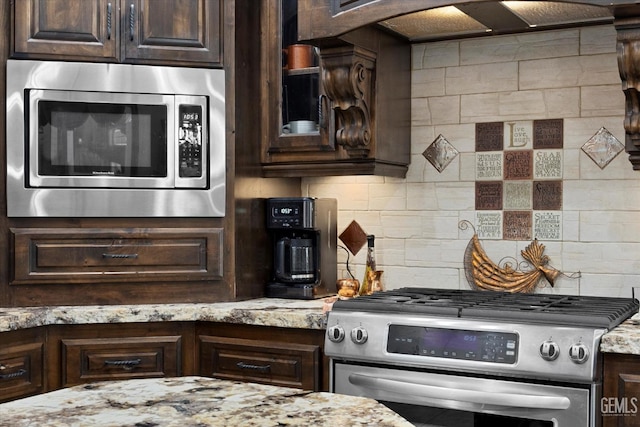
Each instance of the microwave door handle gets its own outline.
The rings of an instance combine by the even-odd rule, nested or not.
[[[450,382],[440,381],[430,378],[430,384],[421,384],[357,374],[349,374],[349,382],[354,385],[396,393],[429,399],[446,400],[472,404],[492,405],[505,408],[520,408],[537,409],[564,410],[570,408],[570,399],[565,396],[548,396],[471,390],[460,388],[450,387]]]

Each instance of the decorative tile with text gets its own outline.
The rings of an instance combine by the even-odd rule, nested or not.
[[[531,240],[532,236],[532,211],[504,211],[503,228],[503,239],[508,240]]]
[[[500,181],[492,181],[490,182],[476,182],[475,187],[475,202],[476,210],[502,210],[503,192],[503,183]]]
[[[477,230],[482,225],[485,238],[500,238],[510,240],[529,240],[535,237],[550,240],[560,240],[562,235],[562,225],[564,124],[563,119],[547,119],[481,123],[476,123],[476,154],[475,195],[476,225]],[[500,225],[501,230],[498,234],[496,227]],[[503,213],[498,217],[497,212]]]
[[[503,228],[502,221],[503,211],[479,211],[475,213],[475,224],[477,236],[481,239],[502,239],[502,234]]]
[[[534,211],[533,216],[533,237],[542,241],[547,240],[560,241],[562,238],[562,211]]]

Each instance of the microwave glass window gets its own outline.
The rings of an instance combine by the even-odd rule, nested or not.
[[[119,104],[49,101],[43,100],[38,103],[38,175],[43,176],[97,176],[102,175],[132,177],[167,177],[167,107],[162,105]]]

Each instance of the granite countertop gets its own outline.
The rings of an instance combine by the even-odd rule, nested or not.
[[[640,313],[633,315],[633,316],[604,335],[601,340],[600,348],[602,352],[609,353],[615,353],[640,355]]]
[[[0,426],[20,427],[25,426],[177,426],[181,427],[198,426],[332,426],[380,426],[411,427],[410,423],[394,412],[372,399],[320,392],[309,392],[296,389],[191,376],[176,378],[140,379],[91,383],[51,392],[6,403],[0,405]]]
[[[323,299],[311,300],[301,300],[270,298],[261,298],[246,301],[215,303],[114,305],[31,307],[0,307],[0,332],[10,331],[54,324],[84,324],[186,321],[205,321],[307,329],[324,329],[326,317],[322,310],[327,308]],[[633,316],[603,336],[601,342],[601,351],[609,353],[619,353],[640,355],[640,313]]]
[[[0,332],[57,324],[84,324],[186,321],[205,321],[296,328],[323,329],[325,325],[325,316],[323,312],[324,299],[310,300],[301,300],[266,298],[245,301],[218,303],[117,305],[33,307],[0,307]]]

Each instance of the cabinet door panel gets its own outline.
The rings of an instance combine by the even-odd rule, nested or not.
[[[636,355],[604,353],[604,371],[603,394],[600,408],[603,412],[603,427],[630,427],[638,425],[638,411],[640,404],[640,357]]]
[[[62,228],[58,229],[15,228],[11,230],[14,245],[14,275],[11,284],[16,285],[32,283],[66,283],[90,279],[94,282],[114,281],[141,282],[160,278],[187,280],[218,280],[222,278],[222,249],[223,230],[206,228],[114,229],[94,229]]]
[[[225,379],[234,380],[250,381],[311,390],[318,390],[319,384],[318,371],[320,348],[312,345],[218,337],[200,336],[200,374],[204,376],[212,376]]]
[[[107,380],[172,376],[177,376],[181,374],[181,336],[153,336],[149,337],[87,339],[71,339],[62,341],[63,356],[63,386],[69,386],[85,382]]]
[[[25,344],[13,346],[9,345],[5,348],[0,348],[0,402],[37,393],[43,391],[43,342],[37,342],[30,344]]]
[[[93,57],[115,60],[117,52],[117,34],[119,30],[117,15],[117,6],[114,0],[15,0],[15,44],[14,49],[17,56],[33,54],[40,56],[44,55],[82,57]]]
[[[197,62],[217,64],[221,63],[221,1],[215,0],[124,0],[122,8],[122,31],[124,51],[123,58],[125,62],[137,60],[159,60]]]

